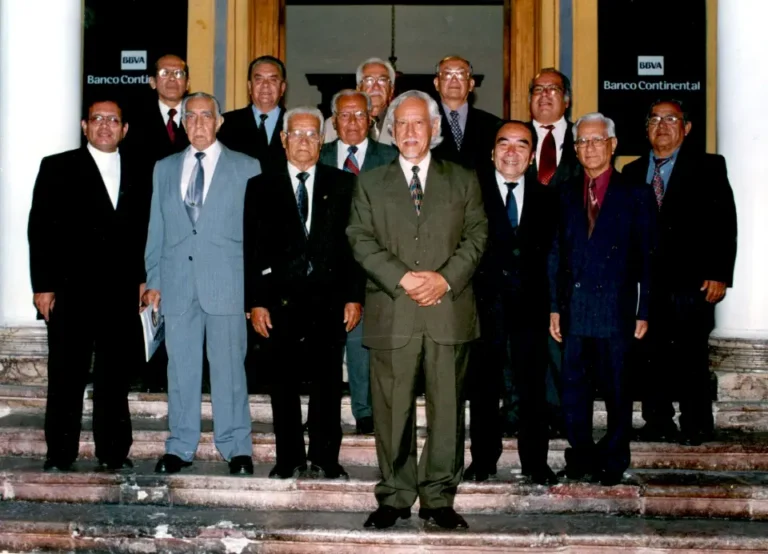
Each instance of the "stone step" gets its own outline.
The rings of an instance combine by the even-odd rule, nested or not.
[[[729,429],[750,432],[768,431],[768,402],[752,401],[714,402],[713,409],[716,427],[720,429]],[[44,413],[47,387],[42,385],[16,385],[0,384],[0,416],[10,413]],[[129,396],[129,406],[132,417],[161,418],[167,417],[167,395],[162,393],[145,393],[131,392]],[[264,423],[272,423],[272,413],[269,396],[262,394],[249,394],[251,419],[255,422]],[[593,421],[595,428],[602,429],[607,428],[607,415],[604,401],[598,400],[594,402]],[[355,420],[352,414],[350,397],[346,396],[342,398],[341,411],[342,423],[354,426]],[[424,398],[417,398],[417,424],[421,427],[426,427],[426,418]],[[212,420],[212,407],[209,394],[204,394],[202,400],[202,418]],[[640,428],[644,423],[641,414],[641,402],[634,402],[633,425]],[[88,389],[84,403],[84,413],[88,415],[92,414],[92,392]],[[308,410],[308,397],[302,396],[302,413],[306,420]],[[469,407],[465,421],[469,422]],[[677,402],[674,407],[677,413]]]
[[[768,433],[747,433],[719,431],[713,441],[697,447],[683,446],[672,443],[655,443],[635,442],[631,444],[633,469],[676,469],[726,471],[768,471]],[[18,456],[43,457],[46,452],[42,414],[11,414],[0,418],[0,456]],[[167,421],[160,418],[138,418],[133,420],[133,443],[130,456],[135,459],[156,459],[164,454],[167,435]],[[355,435],[353,428],[345,427],[339,461],[345,465],[377,467],[374,436]],[[270,424],[253,424],[253,456],[257,463],[274,463],[275,455],[274,435]],[[219,455],[214,445],[211,421],[201,421],[202,435],[196,456],[197,460],[220,460]],[[95,454],[90,419],[84,417],[80,445],[80,457],[91,460]],[[516,439],[503,439],[503,452],[499,461],[500,467],[519,468]],[[564,467],[564,450],[568,445],[564,439],[550,440],[549,463],[554,468]],[[426,430],[420,429],[417,444],[420,451],[423,446]],[[468,440],[465,449],[465,463],[471,462]],[[596,438],[602,434],[598,430]]]
[[[0,503],[0,549],[15,552],[49,551],[130,553],[143,552],[266,554],[358,554],[363,550],[375,554],[457,554],[547,552],[566,554],[739,554],[765,552],[768,523],[709,519],[686,519],[674,520],[590,514],[556,515],[468,515],[469,530],[446,532],[413,516],[386,530],[371,530],[362,528],[367,513],[293,512],[178,507],[41,504],[12,501]]]

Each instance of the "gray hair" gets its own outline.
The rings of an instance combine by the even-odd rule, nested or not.
[[[331,105],[333,115],[337,115],[337,102],[342,98],[346,97],[359,96],[364,98],[366,102],[366,107],[368,112],[371,112],[372,108],[372,105],[370,97],[367,93],[353,89],[343,89],[335,94],[332,98]]]
[[[599,112],[595,112],[582,115],[573,125],[573,134],[574,142],[578,137],[578,130],[581,123],[588,122],[600,122],[605,125],[607,134],[609,138],[616,138],[615,128],[615,124],[613,120],[605,116]]]
[[[181,106],[181,110],[180,117],[182,122],[185,121],[185,117],[187,109],[186,108],[189,101],[197,98],[201,98],[213,101],[214,106],[215,110],[215,118],[218,119],[221,115],[222,111],[221,110],[220,104],[216,97],[210,94],[203,92],[196,92],[188,95],[183,98]]]
[[[473,74],[473,67],[470,61],[460,56],[456,55],[448,55],[436,63],[434,71],[436,76],[438,76],[440,71],[440,66],[444,63],[448,61],[455,60],[463,62],[467,64],[469,71],[470,76],[474,75]]]
[[[283,119],[283,129],[287,134],[290,119],[295,115],[310,115],[315,117],[319,123],[319,133],[321,137],[323,136],[324,126],[324,118],[321,111],[319,109],[306,106],[296,107],[285,112]]]
[[[430,118],[430,123],[433,124],[435,120],[441,121],[442,117],[437,103],[430,95],[424,92],[416,90],[409,90],[396,97],[389,106],[385,119],[385,124],[393,138],[394,136],[395,111],[407,98],[417,98],[423,100],[427,105]],[[440,144],[443,140],[442,133],[442,125],[439,134],[431,137],[430,148],[434,148]]]
[[[363,78],[363,71],[366,66],[372,64],[378,64],[383,66],[387,69],[392,87],[394,87],[396,76],[395,70],[391,63],[380,58],[373,57],[365,60],[356,68],[356,83],[359,84]]]

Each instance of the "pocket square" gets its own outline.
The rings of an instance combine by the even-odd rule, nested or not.
[[[262,275],[266,275],[271,273],[272,272],[271,268],[266,268],[268,269],[264,269],[261,273]]]

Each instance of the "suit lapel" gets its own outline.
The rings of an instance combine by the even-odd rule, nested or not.
[[[311,224],[308,238],[310,250],[317,241],[322,240],[326,232],[326,223],[328,219],[329,197],[329,184],[328,176],[324,167],[316,165],[311,212]]]
[[[360,172],[363,172],[367,166],[378,166],[379,157],[379,153],[378,146],[376,142],[369,138],[368,143],[367,150],[362,165],[360,165]]]
[[[115,210],[105,184],[101,175],[98,167],[93,157],[86,147],[82,149],[83,163],[82,165],[86,182],[90,184],[94,197],[97,201],[99,206],[110,212],[114,212]]]
[[[422,182],[424,193],[421,212],[418,223],[422,224],[428,220],[433,214],[439,214],[441,211],[441,204],[445,204],[445,199],[450,182],[444,164],[433,157],[432,156],[427,174],[426,185]]]
[[[416,212],[414,203],[411,196],[409,188],[410,182],[406,179],[399,162],[399,158],[396,158],[387,168],[382,177],[382,181],[380,185],[381,189],[386,192],[385,197],[392,204],[396,205],[397,212],[402,215],[403,219],[409,222],[416,228],[419,223],[419,217]]]
[[[122,152],[119,154],[120,160],[120,179],[118,197],[115,210],[119,210],[121,207],[121,203],[131,184],[130,174],[129,173],[131,170],[125,162],[124,154]]]
[[[688,175],[690,167],[685,149],[681,147],[669,178],[663,198],[662,205],[662,211],[670,199],[674,204],[674,199],[679,193],[679,191],[688,180]]]
[[[208,191],[205,197],[197,226],[202,226],[207,219],[212,216],[205,216],[215,210],[217,205],[224,194],[228,183],[232,181],[229,178],[232,168],[229,162],[229,150],[221,144],[221,151],[212,176]]]

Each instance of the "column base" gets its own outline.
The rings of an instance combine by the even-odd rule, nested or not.
[[[0,383],[7,384],[15,384],[36,385],[47,384],[47,356],[48,352],[47,337],[47,329],[43,326],[26,326],[24,327],[6,327],[0,328]]]
[[[745,338],[731,337],[718,333],[710,337],[710,367],[717,379],[717,401],[768,402],[768,337],[758,338],[751,337]]]

